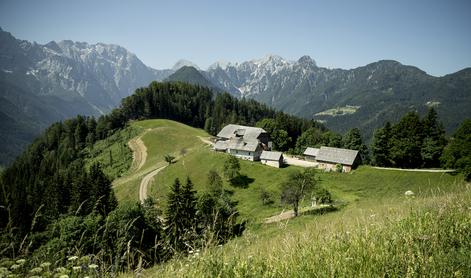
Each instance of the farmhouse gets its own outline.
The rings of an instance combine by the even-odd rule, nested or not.
[[[260,157],[261,163],[267,165],[274,167],[279,168],[283,165],[284,157],[283,159],[283,154],[280,152],[267,151],[263,151]]]
[[[217,151],[226,152],[240,158],[253,161],[258,161],[263,150],[268,150],[271,142],[269,142],[269,136],[267,132],[261,128],[251,127],[231,124],[224,127],[217,135],[218,138],[214,146],[214,150]]]
[[[306,160],[311,161],[316,161],[316,158],[319,152],[319,148],[315,148],[307,147],[303,154]]]
[[[342,172],[350,172],[356,161],[358,156],[358,151],[356,150],[344,149],[340,148],[326,147],[322,146],[319,150],[315,158],[319,165],[318,167],[327,171],[333,171],[337,170],[337,165],[341,165],[342,169]]]

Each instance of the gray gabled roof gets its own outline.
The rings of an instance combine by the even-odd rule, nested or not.
[[[305,155],[312,156],[316,157],[318,155],[319,149],[320,148],[313,148],[310,147],[306,148],[306,149],[303,154]]]
[[[229,139],[236,136],[242,137],[247,140],[251,140],[256,139],[263,133],[267,133],[264,129],[255,127],[244,126],[240,125],[230,124],[226,126],[217,134],[217,137],[227,139]]]
[[[214,145],[214,150],[219,151],[223,151],[227,150],[228,141],[217,141]]]
[[[278,161],[282,158],[282,153],[280,152],[267,151],[263,151],[260,157],[261,160],[265,160]]]
[[[325,162],[336,163],[346,165],[353,165],[354,162],[358,154],[358,151],[356,150],[345,149],[329,147],[324,147],[324,146],[320,148],[316,158],[317,161],[321,161]]]
[[[241,138],[231,138],[230,140],[226,141],[227,143],[227,149],[239,150],[246,151],[256,151],[259,146],[259,141],[257,140],[245,140]]]

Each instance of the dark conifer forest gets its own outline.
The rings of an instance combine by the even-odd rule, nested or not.
[[[181,83],[161,83],[153,82],[147,87],[137,89],[134,95],[123,99],[121,106],[110,113],[97,119],[81,116],[53,124],[40,136],[2,173],[0,202],[1,256],[16,257],[32,253],[39,258],[64,258],[72,252],[101,254],[103,261],[121,267],[130,262],[121,261],[116,257],[131,238],[132,247],[139,248],[145,255],[147,265],[168,258],[171,253],[167,248],[182,251],[184,243],[174,241],[187,237],[182,234],[163,240],[163,225],[157,216],[161,214],[151,205],[139,204],[129,207],[118,207],[111,186],[111,182],[103,172],[99,163],[85,168],[86,149],[92,147],[97,140],[104,139],[126,126],[129,121],[156,118],[170,119],[203,129],[214,135],[226,124],[233,123],[252,125],[264,118],[276,118],[294,142],[301,133],[310,128],[322,125],[275,111],[253,100],[237,99],[227,94],[213,94],[209,88]],[[226,232],[217,232],[221,241],[237,233],[232,226],[243,227],[233,219],[234,213],[219,213],[231,217],[231,227],[221,224],[217,226]],[[208,219],[215,208],[207,207],[211,204],[216,205],[221,202],[215,197],[201,205]],[[179,227],[196,231],[194,224],[178,223]],[[186,193],[192,201],[191,181],[187,181]],[[68,240],[58,239],[59,231],[65,231]],[[227,196],[223,196],[223,202],[230,204]],[[191,204],[192,210],[196,209],[197,204]],[[150,240],[134,240],[142,237]],[[119,234],[124,229],[129,233]],[[293,143],[284,147],[294,147]],[[132,220],[139,216],[139,221]],[[87,240],[81,241],[84,236]]]

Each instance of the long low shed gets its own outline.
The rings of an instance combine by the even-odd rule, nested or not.
[[[316,157],[316,160],[319,164],[319,168],[323,169],[327,171],[335,171],[338,164],[342,166],[342,172],[350,172],[356,161],[358,154],[357,150],[344,149],[340,148],[326,147],[321,147]]]

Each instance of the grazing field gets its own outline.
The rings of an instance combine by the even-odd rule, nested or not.
[[[232,240],[224,246],[211,247],[189,257],[178,258],[142,272],[143,276],[187,277],[308,277],[423,276],[441,277],[445,276],[468,277],[471,273],[471,246],[467,239],[471,236],[471,191],[460,174],[389,171],[363,166],[348,174],[317,172],[318,184],[331,192],[337,211],[316,215],[306,215],[272,224],[264,224],[264,219],[288,209],[280,201],[280,185],[292,171],[302,170],[302,168],[291,166],[279,169],[253,162],[240,160],[242,181],[239,185],[232,185],[224,179],[224,189],[231,193],[231,198],[237,201],[241,218],[248,221],[247,229],[241,237]],[[183,180],[190,176],[198,193],[207,190],[207,175],[210,170],[216,170],[222,177],[222,167],[227,154],[213,152],[198,136],[209,137],[204,131],[166,120],[151,120],[131,123],[131,128],[138,130],[147,149],[147,160],[140,170],[125,175],[114,182],[116,192],[120,202],[138,202],[139,183],[143,176],[166,163],[163,158],[166,153],[177,157],[176,161],[157,174],[149,185],[149,195],[155,199],[159,207],[165,208],[167,191],[176,177]],[[268,192],[273,202],[265,206],[260,197],[262,191]],[[410,190],[414,192],[413,197],[405,197],[404,192]],[[310,200],[308,195],[302,206],[309,206]]]
[[[355,113],[360,107],[361,106],[357,106],[347,105],[343,107],[338,107],[330,109],[316,113],[315,116],[325,116],[323,115],[332,116],[339,116],[351,114]]]
[[[137,202],[139,199],[139,186],[140,182],[145,175],[166,164],[163,155],[170,154],[174,156],[178,156],[187,151],[204,146],[204,143],[196,136],[210,136],[201,130],[173,121],[156,119],[157,120],[149,120],[133,122],[122,133],[130,133],[134,135],[129,137],[120,136],[121,140],[113,143],[111,148],[118,148],[118,146],[126,145],[131,138],[141,137],[141,139],[145,145],[147,154],[145,163],[140,169],[133,171],[131,169],[117,179],[113,180],[113,186],[117,198],[119,202]],[[128,148],[128,155],[123,159],[130,168],[132,161],[132,155]],[[112,178],[114,177],[112,171],[105,167],[105,172]],[[103,155],[106,157],[106,150]],[[100,141],[96,145],[101,144]]]
[[[304,216],[294,220],[272,225],[270,231],[258,232],[247,231],[244,235],[221,247],[208,248],[197,255],[173,260],[165,264],[143,271],[143,277],[227,277],[471,277],[471,259],[469,255],[471,251],[471,206],[470,208],[471,194],[469,186],[462,188],[461,192],[398,201],[391,203],[377,204],[368,209],[350,208],[335,213],[318,216]]]

